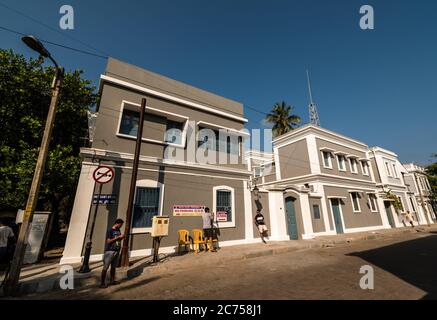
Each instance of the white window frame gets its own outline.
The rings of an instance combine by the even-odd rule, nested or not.
[[[165,146],[171,146],[181,148],[185,148],[187,141],[187,133],[188,127],[189,117],[174,113],[146,106],[146,112],[149,111],[150,113],[164,117],[169,120],[175,121],[183,123],[183,128],[181,136],[181,144],[177,144],[168,142],[165,142],[165,131],[162,140],[157,140],[143,137],[142,140],[143,142],[147,142],[164,145]],[[129,105],[140,108],[142,104],[139,104],[124,100],[122,100],[121,107],[119,115],[118,124],[116,130],[116,136],[133,140],[137,140],[137,137],[131,135],[120,133],[121,125],[122,118],[124,109],[141,112],[133,108],[129,108]]]
[[[369,166],[367,161],[360,161],[362,170],[364,176],[369,176],[370,174]]]
[[[417,212],[416,206],[414,202],[414,200],[412,196],[409,197],[410,200],[411,208],[413,212]]]
[[[356,213],[360,213],[361,211],[360,203],[358,193],[359,192],[353,191],[350,192],[350,196],[353,212]],[[357,196],[357,200],[358,210],[355,209],[353,197],[352,195],[354,192]]]
[[[394,178],[399,178],[399,176],[396,168],[396,164],[394,163],[392,163],[393,174]]]
[[[391,169],[390,167],[390,163],[386,161],[385,162],[386,172],[388,177],[392,177]]]
[[[262,166],[257,166],[253,167],[253,173],[255,178],[263,177],[263,175],[264,167]],[[257,169],[259,169],[259,175],[256,174]]]
[[[324,150],[321,151],[322,157],[323,167],[327,169],[333,169],[332,162],[332,152]],[[329,161],[327,162],[329,162],[329,166],[326,166],[325,161],[324,153],[325,155],[326,153],[329,157],[328,156]]]
[[[223,185],[221,186],[217,186],[213,187],[213,209],[214,215],[216,215],[217,197],[217,191],[219,190],[223,190],[230,191],[231,193],[231,199],[232,217],[232,221],[228,222],[217,222],[219,228],[231,228],[235,227],[236,216],[235,205],[235,192],[234,188],[227,186]]]
[[[351,173],[356,174],[358,174],[358,164],[356,159],[354,158],[349,158],[349,164],[351,169]],[[353,161],[355,164],[355,169],[354,171],[354,166],[352,165]]]
[[[164,184],[161,183],[157,181],[149,179],[145,179],[141,180],[138,180],[135,187],[134,202],[135,203],[137,191],[137,188],[140,187],[158,188],[160,189],[159,198],[159,205],[158,216],[162,216],[163,209],[164,193]],[[135,228],[131,226],[131,230],[132,234],[138,234],[149,233],[153,230],[152,229],[151,227],[147,228]],[[133,224],[133,218],[132,220],[131,224],[132,222]],[[133,213],[132,211],[132,215],[133,217]]]
[[[375,193],[368,193],[368,197],[369,205],[371,212],[378,212],[377,197]],[[374,210],[372,207],[372,203],[374,204],[375,208]],[[372,200],[373,198],[373,202]]]
[[[322,214],[321,205],[316,203],[317,204],[312,204],[312,208],[311,206],[312,212],[312,216],[313,220],[322,220]],[[317,206],[319,211],[319,216],[317,219],[315,216],[314,207]]]
[[[347,170],[346,163],[346,159],[345,155],[337,155],[337,162],[339,171],[346,172]],[[340,158],[342,158],[343,162],[342,160],[343,165],[343,169],[340,168]]]

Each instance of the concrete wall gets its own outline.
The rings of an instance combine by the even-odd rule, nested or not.
[[[369,170],[369,175],[367,176],[363,174],[362,168],[360,163],[357,159],[357,174],[352,173],[350,165],[348,158],[345,162],[346,164],[346,171],[339,171],[336,155],[331,158],[332,169],[325,168],[323,164],[323,160],[322,153],[320,150],[322,148],[328,148],[337,151],[355,155],[361,158],[366,158],[366,154],[365,151],[359,151],[355,149],[349,148],[344,146],[339,143],[333,143],[316,137],[316,141],[321,173],[336,175],[343,177],[358,179],[367,181],[371,181],[372,179],[370,175],[370,167]]]
[[[166,168],[154,166],[141,165],[138,175],[138,181],[148,179],[162,183],[164,187],[164,192],[162,214],[170,216],[169,236],[164,238],[161,243],[161,247],[176,246],[178,237],[177,230],[182,229],[191,230],[195,228],[202,229],[202,217],[173,217],[172,212],[173,205],[205,205],[216,211],[213,207],[213,186],[228,186],[234,188],[235,200],[235,209],[233,213],[235,221],[235,227],[221,229],[220,241],[245,239],[244,204],[244,195],[243,180],[237,180],[225,175],[229,179],[191,175],[196,173],[195,171],[183,169]],[[117,194],[117,205],[100,205],[97,216],[93,239],[93,254],[99,254],[103,252],[106,231],[117,217],[125,220],[128,200],[131,172],[130,168],[120,168],[115,166],[127,166],[122,162],[105,164],[115,167],[115,177],[114,181],[103,186],[103,193]],[[152,239],[149,233],[139,233],[132,236],[131,250],[138,250],[152,248]],[[88,230],[91,223],[91,218],[88,222]],[[97,185],[94,192],[97,193]],[[179,172],[184,174],[173,173]]]
[[[362,228],[367,227],[378,226],[382,225],[381,213],[383,209],[378,207],[378,212],[371,212],[368,202],[367,194],[359,199],[360,209],[361,207],[361,212],[357,213],[353,212],[352,204],[350,195],[347,188],[336,187],[328,186],[324,186],[326,197],[335,196],[346,197],[342,201],[342,206],[341,206],[344,224],[346,228]],[[330,211],[330,215],[332,215],[332,212],[329,199],[327,199],[327,205]]]
[[[312,222],[313,232],[317,233],[318,232],[322,232],[326,231],[325,229],[325,225],[323,213],[323,209],[321,203],[321,199],[319,198],[314,198],[310,197],[309,200],[310,207],[311,213],[311,218]],[[318,205],[320,210],[320,219],[316,219],[314,218],[313,205]]]
[[[196,122],[202,121],[237,130],[243,129],[243,123],[237,121],[184,106],[155,97],[149,96],[110,84],[105,84],[103,87],[101,100],[96,125],[94,140],[92,146],[93,148],[109,150],[124,153],[132,153],[135,149],[135,138],[129,138],[122,136],[116,136],[119,132],[119,123],[122,113],[122,101],[127,101],[140,105],[142,97],[147,97],[147,106],[156,109],[177,114],[188,117],[191,125],[187,133],[189,138],[193,138],[193,150],[197,150],[197,142],[196,135],[197,129]],[[143,138],[154,139],[154,140],[163,141],[166,128],[165,120],[155,115],[147,115],[143,133]],[[167,146],[163,144],[143,141],[142,146],[141,155],[163,158]],[[239,164],[228,166],[244,168],[242,153],[238,159]],[[183,149],[184,159],[188,159],[194,155],[192,153],[188,154],[187,148]]]
[[[135,84],[166,93],[171,94],[180,98],[187,99],[193,102],[199,102],[208,105],[226,112],[232,113],[238,116],[243,116],[243,107],[241,103],[228,99],[192,86],[176,80],[151,72],[130,64],[109,57],[106,70],[106,75],[111,76],[124,81],[128,80]]]
[[[278,148],[279,159],[280,163],[279,167],[281,171],[281,178],[284,179],[310,174],[311,173],[310,164],[306,139],[302,139],[302,140],[295,142],[280,148]]]
[[[269,234],[271,234],[270,210],[269,205],[269,201],[268,192],[261,192],[259,193],[260,197],[260,202],[262,206],[262,211],[261,211],[265,219],[265,221],[266,225],[269,230]],[[254,238],[258,238],[260,237],[258,229],[255,224],[254,222],[254,218],[256,214],[257,208],[255,201],[256,200],[252,198],[252,214],[253,228],[253,232]]]

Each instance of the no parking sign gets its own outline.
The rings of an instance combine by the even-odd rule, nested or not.
[[[100,166],[96,168],[93,173],[93,178],[97,183],[104,184],[109,183],[114,177],[115,174],[114,169],[108,166]]]

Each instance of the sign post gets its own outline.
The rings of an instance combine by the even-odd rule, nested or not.
[[[93,178],[95,182],[99,184],[99,189],[97,198],[97,202],[95,205],[93,218],[89,237],[89,241],[87,242],[84,257],[83,263],[81,267],[78,272],[81,273],[87,273],[91,271],[89,267],[89,262],[92,246],[92,240],[94,228],[101,196],[103,184],[109,183],[113,179],[115,174],[114,170],[110,167],[106,166],[98,166],[93,173]]]

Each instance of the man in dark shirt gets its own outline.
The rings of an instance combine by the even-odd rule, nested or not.
[[[117,265],[118,267],[121,246],[121,242],[124,238],[124,235],[122,235],[120,229],[124,222],[122,219],[117,219],[114,223],[112,227],[107,231],[105,245],[105,250],[103,258],[103,267],[101,277],[101,283],[100,288],[107,288],[106,279],[107,271],[111,266],[110,277],[110,285],[119,284],[115,280],[115,276]]]
[[[265,237],[269,236],[267,235],[268,229],[265,223],[264,218],[260,210],[257,210],[257,213],[255,217],[255,224],[258,228],[261,238],[262,242],[266,244]]]

